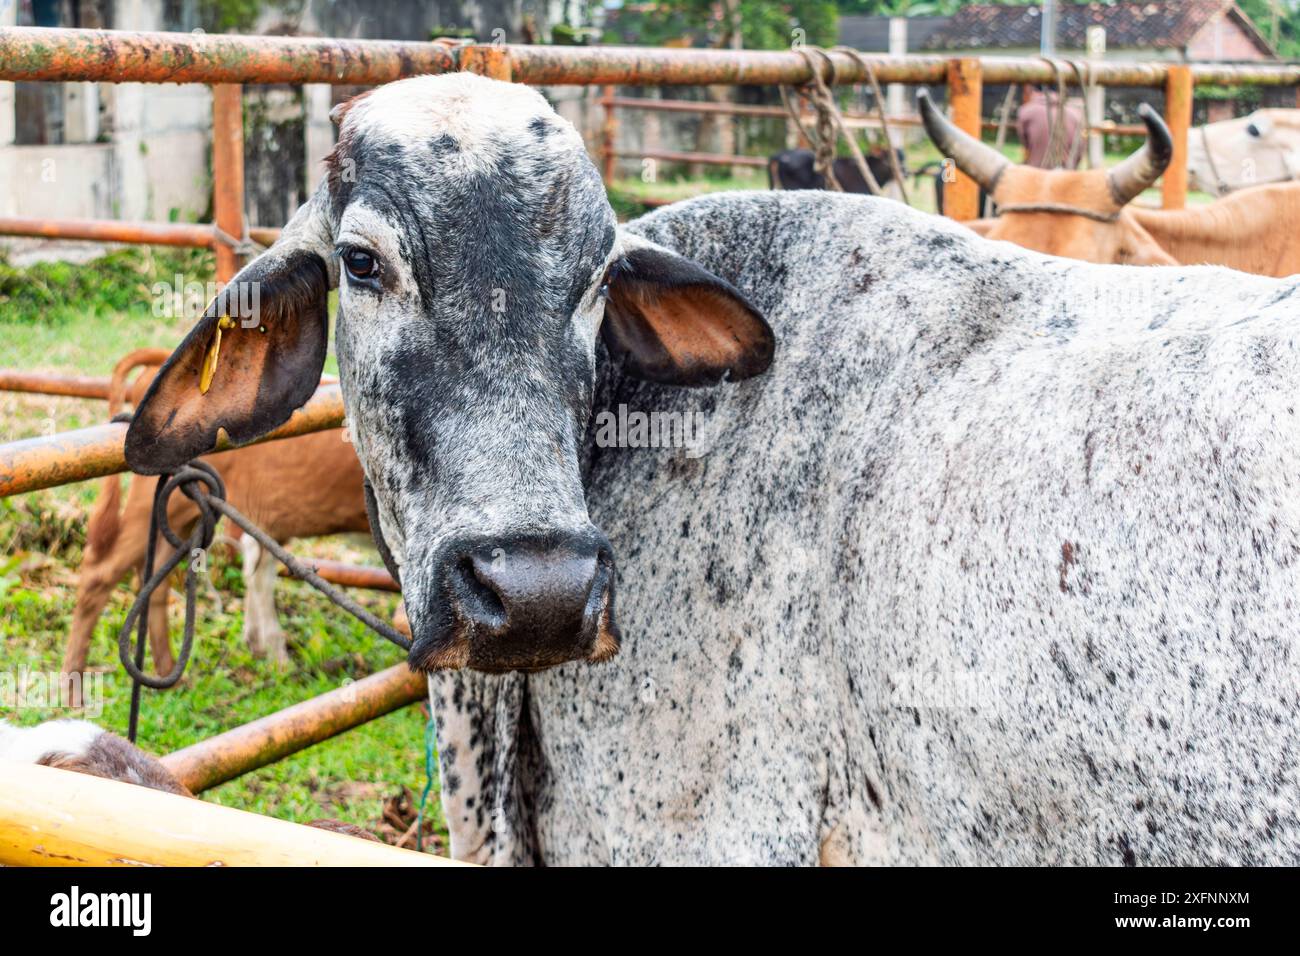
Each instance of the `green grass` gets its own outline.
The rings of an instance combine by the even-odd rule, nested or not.
[[[281,621],[289,635],[290,662],[283,670],[251,656],[241,638],[243,585],[237,556],[214,547],[208,575],[214,588],[201,587],[194,654],[182,683],[170,691],[144,691],[140,743],[153,753],[168,753],[403,661],[403,654],[301,583],[282,580],[276,592]],[[192,320],[154,315],[152,289],[154,282],[207,281],[210,257],[130,250],[81,266],[0,267],[9,301],[0,301],[0,367],[105,376],[122,354],[142,346],[174,347]],[[0,500],[0,689],[13,687],[27,674],[58,673],[70,623],[88,513],[101,483],[88,482]],[[417,797],[425,785],[424,750],[425,713],[414,705],[203,794],[205,800],[299,822],[329,816],[387,834],[380,822],[384,800],[409,790]],[[125,732],[131,688],[117,661],[117,634],[133,596],[130,580],[119,586],[95,631],[91,651],[92,681],[102,681],[102,708],[88,714],[105,728]],[[7,441],[101,423],[106,418],[103,402],[0,392],[0,438]],[[381,563],[371,546],[352,536],[295,543],[293,551],[374,565]],[[72,714],[31,693],[19,702],[0,694],[0,717],[24,725]],[[380,617],[390,617],[398,600],[392,595],[354,590],[353,595]],[[445,830],[435,788],[429,812],[445,846]],[[173,644],[179,641],[182,601],[172,604]]]

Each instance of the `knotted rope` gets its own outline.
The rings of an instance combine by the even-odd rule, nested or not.
[[[246,258],[258,255],[267,248],[251,238],[246,222],[244,226],[244,233],[242,238],[237,238],[226,232],[214,223],[212,227],[214,235],[217,241],[233,250],[237,256]]]
[[[207,463],[197,459],[174,472],[160,475],[154,497],[141,589],[129,611],[119,635],[119,657],[133,685],[127,738],[136,741],[142,687],[165,689],[173,686],[182,678],[193,648],[196,611],[197,586],[200,574],[197,558],[211,546],[218,520],[223,516],[241,528],[285,566],[294,577],[311,585],[338,607],[345,610],[381,636],[407,651],[411,643],[399,632],[320,577],[311,567],[305,565],[225,500],[225,487],[217,471]],[[145,643],[148,631],[148,606],[155,591],[164,585],[172,572],[188,558],[185,583],[185,620],[180,652],[172,669],[165,675],[151,675],[144,671]],[[195,503],[200,515],[188,539],[182,539],[167,521],[167,502],[178,489]],[[175,551],[155,570],[156,546],[160,534]],[[130,640],[133,627],[137,635],[134,650]]]
[[[1066,132],[1067,117],[1065,100],[1066,96],[1066,88],[1059,63],[1051,58],[1039,57],[1050,68],[1057,91],[1057,101],[1054,109],[1049,95],[1045,95],[1048,121],[1048,141],[1043,157],[1043,169],[1057,169],[1064,165],[1063,154],[1068,148],[1068,144],[1063,147],[1063,141],[1068,139]]]
[[[879,196],[884,193],[871,171],[854,137],[849,134],[831,89],[836,80],[836,68],[833,60],[826,51],[818,47],[800,47],[795,50],[805,59],[811,74],[810,82],[796,88],[780,87],[781,96],[787,110],[814,150],[814,168],[834,192],[844,190],[832,172],[837,140],[840,135],[847,141],[854,162],[872,194]],[[803,121],[802,109],[796,101],[800,96],[812,106],[816,116],[815,131],[808,128]],[[825,65],[830,83],[822,77],[821,63]]]
[[[896,151],[887,115],[884,95],[872,64],[863,57],[859,51],[845,46],[835,46],[832,51],[842,53],[854,60],[866,76],[871,87],[882,134],[894,177],[899,186],[903,203],[910,205],[904,173]]]
[[[1093,85],[1091,64],[1084,61],[1066,59],[1059,61],[1046,57],[1039,57],[1050,68],[1057,91],[1057,102],[1054,110],[1049,98],[1047,109],[1049,124],[1048,146],[1044,156],[1044,168],[1055,169],[1065,166],[1071,154],[1068,132],[1068,119],[1067,100],[1069,83],[1061,66],[1067,66],[1073,73],[1082,95],[1083,129],[1080,139],[1080,159],[1088,157],[1087,142],[1092,130],[1091,110],[1088,101],[1088,88]],[[1088,165],[1092,165],[1089,156]]]

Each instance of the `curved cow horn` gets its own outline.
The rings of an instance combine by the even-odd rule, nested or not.
[[[993,193],[1000,175],[1009,164],[1009,160],[999,152],[963,131],[950,122],[933,103],[925,89],[920,89],[917,95],[920,112],[928,135],[943,154],[954,160],[957,166],[974,180],[989,194]]]
[[[1147,140],[1143,146],[1108,172],[1107,181],[1114,202],[1122,207],[1152,185],[1164,172],[1172,157],[1173,148],[1171,135],[1168,128],[1157,112],[1144,102],[1137,110],[1147,129]]]

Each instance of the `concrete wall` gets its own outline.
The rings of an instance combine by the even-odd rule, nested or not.
[[[14,146],[16,120],[12,84],[0,84],[0,184],[0,208],[9,216],[53,218],[192,219],[202,216],[209,207],[211,92],[203,85],[109,84],[64,83],[64,143]],[[125,29],[152,30],[162,29],[162,0],[117,0],[113,13],[114,26]],[[16,23],[17,0],[0,0],[0,26]]]
[[[105,99],[106,125],[114,147],[118,190],[114,218],[168,220],[174,214],[182,220],[200,217],[209,207],[210,179],[211,92],[204,85],[104,84],[101,94]],[[116,0],[113,24],[118,29],[158,30],[163,28],[161,0]]]
[[[0,149],[0,214],[7,217],[74,218],[113,218],[117,199],[114,148],[109,144],[82,144],[66,146],[7,146]]]
[[[190,220],[203,216],[210,204],[211,96],[209,89],[201,85],[170,86],[137,84],[117,84],[105,88],[115,166],[117,190],[112,218],[162,220],[174,218]]]

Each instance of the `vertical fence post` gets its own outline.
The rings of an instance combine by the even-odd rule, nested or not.
[[[1170,64],[1166,78],[1165,95],[1166,103],[1165,118],[1171,134],[1173,145],[1173,157],[1163,175],[1162,184],[1162,204],[1164,209],[1181,209],[1185,206],[1188,183],[1188,136],[1192,118],[1193,96],[1193,81],[1190,66],[1183,64]]]
[[[617,124],[613,102],[615,86],[605,86],[601,102],[604,109],[604,121],[602,129],[602,139],[601,152],[603,163],[603,180],[607,186],[612,185],[614,181],[616,170],[616,138]]]
[[[1088,26],[1086,32],[1086,46],[1089,65],[1104,62],[1106,50],[1106,31],[1104,26]],[[1087,112],[1095,125],[1105,122],[1105,110],[1106,88],[1100,84],[1094,83],[1083,92],[1088,108]],[[1100,169],[1104,167],[1104,157],[1105,138],[1103,134],[1090,129],[1086,133],[1088,164],[1089,169]]]
[[[503,44],[491,43],[489,44],[474,44],[463,47],[460,53],[460,65],[462,70],[475,73],[493,79],[509,82],[513,82],[513,62],[509,49]]]
[[[951,121],[959,128],[978,139],[981,135],[982,76],[980,61],[975,58],[960,58],[947,61],[947,89]],[[954,182],[945,184],[944,205],[946,215],[957,220],[971,220],[979,217],[979,185],[959,169]]]
[[[244,236],[244,153],[242,111],[242,86],[235,84],[218,84],[213,86],[213,152],[214,214],[216,226],[231,238],[240,239]],[[215,244],[217,281],[220,285],[229,282],[240,267],[239,255],[226,242],[218,238]]]

